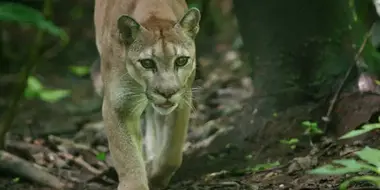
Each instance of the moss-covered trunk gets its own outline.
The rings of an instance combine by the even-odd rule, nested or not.
[[[259,129],[265,126],[266,119],[274,114],[291,106],[321,99],[334,92],[349,66],[353,63],[356,50],[352,48],[353,37],[353,16],[347,0],[319,0],[315,1],[295,0],[280,1],[276,0],[234,0],[234,11],[237,16],[240,30],[244,43],[244,50],[249,53],[249,57],[252,68],[252,75],[256,96],[266,96],[257,100],[254,106],[258,109],[254,121],[254,128]],[[355,35],[362,39],[365,34],[359,34],[355,29]]]

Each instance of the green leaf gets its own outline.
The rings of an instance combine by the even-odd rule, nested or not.
[[[367,181],[374,184],[378,188],[380,188],[380,177],[374,176],[355,176],[357,177],[353,177],[343,182],[339,187],[340,190],[345,190],[349,188],[350,183],[354,182],[363,181]]]
[[[68,90],[56,89],[58,90],[51,90],[45,89],[39,93],[39,95],[42,100],[50,103],[54,103],[70,95],[70,91]]]
[[[88,74],[90,72],[90,68],[87,66],[70,66],[69,68],[71,72],[79,76],[84,76]]]
[[[296,138],[291,138],[288,142],[291,144],[295,144],[299,142],[300,141]]]
[[[308,173],[312,174],[321,175],[341,175],[349,173],[353,173],[365,170],[372,170],[375,168],[371,166],[370,165],[358,162],[356,160],[352,159],[344,159],[342,160],[334,160],[333,163],[341,165],[343,165],[343,167],[333,165],[329,164],[319,167],[309,171]]]
[[[97,154],[96,157],[99,161],[104,161],[106,158],[106,153],[105,152],[101,152]]]
[[[323,133],[321,129],[320,130],[315,122],[311,127],[310,130],[311,128],[311,133],[314,134],[322,134]]]
[[[355,152],[356,155],[361,159],[368,162],[369,163],[376,166],[378,168],[380,168],[380,150],[376,149],[373,149],[367,146],[366,147],[359,151]],[[380,170],[378,173],[380,174]]]
[[[29,91],[34,92],[38,92],[42,90],[43,88],[43,86],[37,78],[32,76],[29,76],[27,80],[27,89],[29,89]]]
[[[255,172],[265,170],[270,169],[272,168],[280,165],[280,162],[278,161],[271,163],[259,164],[254,166],[256,167],[251,168],[250,171]]]
[[[284,139],[279,141],[283,144],[290,144],[288,145],[295,144],[296,144],[300,141],[296,138],[292,138],[288,140]]]
[[[45,31],[54,36],[60,37],[62,41],[67,42],[68,42],[68,35],[65,33],[66,32],[54,24],[50,21],[45,19],[41,12],[33,8],[16,3],[2,3],[4,4],[0,4],[0,20],[3,21],[12,21],[17,22],[21,24],[29,24],[33,25],[38,28]]]
[[[17,177],[12,179],[12,183],[17,183],[21,180],[19,179],[21,178]]]
[[[359,19],[358,18],[356,10],[355,3],[354,2],[356,1],[352,0],[349,0],[349,7],[351,8],[353,19],[355,22]]]
[[[29,100],[34,98],[38,96],[38,92],[33,91],[28,88],[27,87],[24,91],[24,97]]]
[[[361,129],[353,130],[340,137],[339,139],[345,139],[350,138],[361,135],[368,132],[373,130],[376,129],[380,129],[380,123],[376,123],[372,124],[367,124],[363,126],[362,127]]]
[[[302,125],[307,127],[311,125],[311,122],[309,121],[304,121],[301,123]]]
[[[320,128],[319,130],[318,124],[316,122],[304,121],[300,124],[303,124],[301,125],[307,129],[305,131],[304,134],[322,134],[323,132]]]
[[[247,160],[249,160],[253,158],[254,157],[250,154],[248,155],[246,155],[245,158]]]

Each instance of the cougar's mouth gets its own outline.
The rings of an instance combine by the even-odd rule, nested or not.
[[[167,102],[159,104],[155,104],[155,106],[166,109],[170,108],[176,105],[174,104],[176,103],[174,103],[167,101]]]
[[[178,104],[177,103],[173,103],[168,101],[167,102],[158,104],[153,103],[153,108],[158,112],[163,115],[167,115],[171,113],[171,112],[175,110]]]

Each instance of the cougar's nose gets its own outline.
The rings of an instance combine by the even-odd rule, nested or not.
[[[170,98],[179,91],[178,89],[174,89],[162,90],[157,89],[154,91],[158,94],[159,94],[164,97],[168,99]]]

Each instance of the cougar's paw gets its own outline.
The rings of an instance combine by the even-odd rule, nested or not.
[[[148,176],[149,186],[151,189],[152,190],[161,190],[167,187],[171,179],[175,172],[178,168],[178,166],[166,165],[161,165],[161,167],[154,167],[153,162],[151,161],[146,163],[146,169]]]

